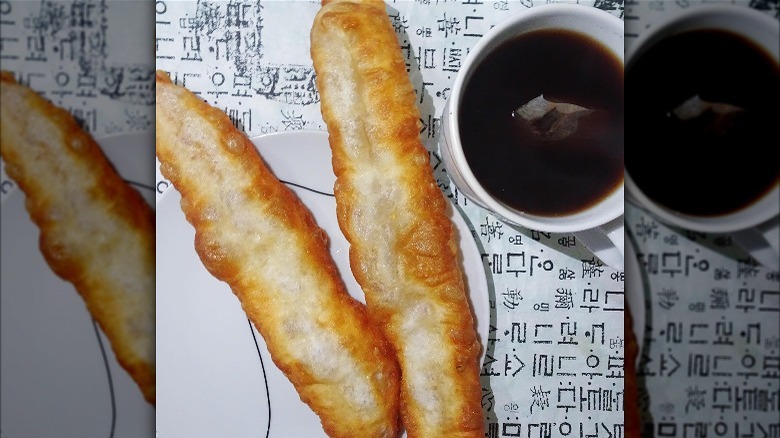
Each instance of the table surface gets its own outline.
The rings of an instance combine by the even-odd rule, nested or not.
[[[386,2],[418,100],[422,124],[421,139],[428,150],[436,181],[452,204],[464,214],[479,247],[488,282],[491,316],[486,358],[481,367],[486,437],[533,436],[622,436],[623,415],[624,273],[606,267],[571,235],[540,232],[506,224],[462,196],[448,178],[438,151],[442,109],[465,56],[483,34],[500,20],[548,1],[417,0]],[[627,203],[625,216],[628,236],[635,245],[646,287],[643,291],[648,316],[640,371],[644,384],[640,397],[657,436],[678,436],[709,431],[728,436],[777,426],[780,350],[777,319],[779,273],[757,266],[738,252],[727,236],[704,236],[666,227],[641,209]],[[316,1],[286,2],[239,0],[222,2],[154,1],[154,37],[143,31],[143,43],[156,48],[156,66],[227,114],[249,136],[299,130],[325,130],[313,81],[314,73],[309,53],[309,30],[320,3]],[[127,42],[127,20],[118,19],[119,2],[97,3],[114,12],[102,12],[103,26],[125,37],[109,39],[106,55],[72,56],[56,66],[27,59],[31,42],[26,38],[2,44],[2,66],[78,116],[96,137],[121,132],[153,129],[153,85],[149,84],[154,67],[140,55],[144,50]],[[702,1],[652,2],[598,0],[577,2],[602,9],[625,20],[627,43],[664,14]],[[40,3],[28,2],[11,10],[1,9],[4,31],[10,22],[24,35],[32,33],[30,23],[42,7]],[[98,66],[92,86],[81,80],[85,58]],[[158,172],[153,184],[159,197],[170,185]],[[108,86],[119,71],[126,73],[116,93]],[[13,183],[2,175],[3,197],[13,190]],[[87,36],[100,34],[98,24],[93,30],[81,29]],[[137,13],[149,20],[151,9]]]

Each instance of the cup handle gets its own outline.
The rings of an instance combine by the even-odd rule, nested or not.
[[[751,228],[734,232],[733,237],[738,245],[746,251],[760,264],[769,269],[776,270],[780,269],[780,216]]]
[[[575,237],[581,242],[596,256],[606,265],[620,271],[624,270],[624,218],[623,215],[599,227],[574,233]]]

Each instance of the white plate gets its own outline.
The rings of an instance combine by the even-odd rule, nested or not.
[[[641,350],[643,345],[646,320],[646,303],[644,281],[643,274],[639,264],[633,242],[626,231],[625,240],[625,290],[627,303],[630,309],[633,322],[633,333],[635,334],[637,342],[637,365],[641,355]]]
[[[180,194],[171,187],[159,199],[157,209],[157,428],[160,438],[177,437],[269,437],[274,438],[325,437],[318,417],[303,403],[292,385],[271,360],[263,339],[249,322],[237,299],[226,284],[217,280],[207,272],[194,250],[194,230],[186,220],[179,206]],[[301,131],[257,137],[253,141],[266,162],[278,178],[289,185],[313,214],[319,226],[330,235],[331,253],[352,296],[363,302],[363,293],[351,273],[348,258],[348,244],[338,226],[332,193],[335,177],[332,170],[330,149],[325,131]],[[460,235],[463,264],[483,351],[487,341],[489,314],[487,282],[480,253],[465,222],[458,213],[450,213]]]
[[[2,201],[0,234],[2,242],[2,286],[0,290],[0,377],[2,381],[0,427],[4,437],[125,437],[140,438],[153,436],[154,408],[144,400],[138,387],[116,360],[107,338],[97,329],[81,298],[71,284],[57,277],[45,262],[38,248],[39,230],[31,221],[24,207],[24,194],[18,189]],[[152,206],[154,201],[153,133],[134,133],[111,137],[98,141],[105,153],[123,177],[134,185]]]

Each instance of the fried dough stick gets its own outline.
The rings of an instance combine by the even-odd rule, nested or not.
[[[419,112],[397,39],[382,1],[326,1],[315,18],[311,34],[311,49],[321,100],[321,110],[328,129],[336,177],[335,192],[340,227],[350,244],[351,268],[366,297],[369,313],[380,324],[393,345],[402,371],[401,410],[408,437],[484,437],[478,359],[480,351],[459,261],[455,227],[446,213],[446,200],[434,180],[427,152],[419,139]]]
[[[624,383],[624,398],[625,402],[624,409],[624,415],[625,437],[641,438],[642,434],[641,411],[639,405],[639,388],[637,371],[637,355],[639,352],[639,340],[644,336],[639,336],[634,332],[632,312],[630,308],[626,305],[624,323],[625,343],[624,358],[625,356],[624,368],[625,372]]]
[[[182,195],[181,208],[196,231],[195,247],[203,263],[212,275],[228,284],[265,340],[273,360],[294,385],[301,398],[320,417],[325,432],[332,437],[396,437],[399,429],[398,411],[399,371],[390,346],[378,328],[372,325],[363,305],[348,294],[328,250],[328,238],[293,192],[277,179],[266,166],[249,139],[236,129],[224,112],[210,106],[188,90],[172,83],[166,74],[157,72],[157,154],[161,164],[161,171]]]
[[[74,285],[91,315],[108,338],[118,361],[136,382],[148,403],[155,404],[155,253],[154,213],[138,192],[126,183],[111,165],[96,142],[81,128],[67,111],[57,107],[26,86],[16,83],[10,73],[3,71],[0,81],[1,122],[2,128],[0,148],[7,173],[24,192],[26,209],[40,230],[39,247],[48,265],[58,276]]]

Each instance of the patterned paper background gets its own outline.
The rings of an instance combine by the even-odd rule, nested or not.
[[[153,5],[143,6],[138,1],[128,0],[111,1],[103,0],[2,0],[0,4],[0,63],[2,69],[11,71],[17,81],[32,88],[54,103],[70,111],[80,124],[96,138],[154,129],[154,61],[150,58],[154,41],[153,26],[116,24],[119,20],[128,19],[136,23],[153,19]],[[15,183],[8,179],[3,168],[0,183],[3,199],[15,189]]]
[[[441,112],[463,60],[480,37],[502,19],[541,2],[463,0],[453,1],[420,0],[385,2],[418,97],[421,114],[421,137],[428,149],[438,183],[450,200],[466,215],[481,250],[490,285],[491,322],[486,360],[481,368],[483,388],[482,404],[486,422],[486,437],[539,436],[622,436],[623,400],[623,274],[605,267],[572,236],[546,233],[509,226],[468,201],[451,185],[438,153]],[[157,1],[157,67],[170,73],[173,80],[197,93],[209,103],[224,110],[239,128],[251,136],[304,129],[324,130],[309,49],[309,30],[320,3],[316,1],[285,2],[234,0],[224,2],[202,1]],[[621,18],[623,5],[616,1],[579,2],[602,8]],[[162,192],[169,184],[158,174],[158,191]]]

